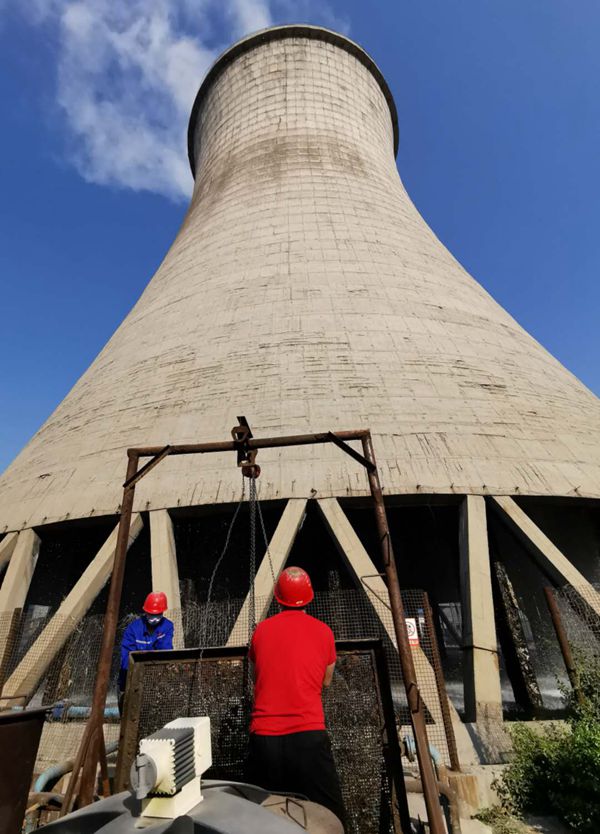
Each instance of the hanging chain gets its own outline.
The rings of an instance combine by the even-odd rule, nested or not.
[[[256,482],[256,477],[249,477],[249,519],[250,527],[249,566],[250,580],[248,622],[248,644],[249,646],[256,626],[256,516],[258,516],[272,580],[275,585],[275,577],[264,520],[258,497]],[[209,624],[210,606],[214,583],[219,569],[229,547],[232,533],[238,516],[246,497],[245,490],[246,477],[242,473],[242,489],[241,496],[229,526],[223,548],[211,574],[204,610],[203,624],[202,624],[199,662],[196,667],[196,683],[201,687],[202,661],[203,653],[209,642],[208,628]]]
[[[203,654],[208,642],[208,630],[210,606],[214,582],[219,568],[225,556],[229,546],[232,534],[237,518],[245,500],[245,479],[242,475],[242,487],[240,499],[230,522],[223,548],[213,570],[210,578],[206,601],[204,607],[204,613],[203,622],[201,630],[201,636],[199,660],[196,666],[196,674],[191,677],[190,684],[190,699],[194,682],[201,688],[201,675]]]
[[[255,590],[256,568],[256,508],[257,504],[256,491],[256,478],[251,477],[249,487],[250,533],[250,580],[249,601],[248,624],[248,646],[250,644],[256,624],[256,605]]]
[[[205,607],[205,612],[203,632],[203,638],[202,647],[206,646],[208,623],[209,606],[211,599],[213,586],[218,570],[225,555],[228,549],[231,537],[236,520],[242,506],[245,500],[245,480],[242,476],[242,490],[240,500],[237,506],[229,526],[223,548],[211,575]]]
[[[274,586],[275,584],[275,576],[269,547],[269,543],[266,531],[260,503],[257,496],[257,506],[258,514],[262,532],[264,544],[266,549],[266,555],[268,559],[271,576]]]

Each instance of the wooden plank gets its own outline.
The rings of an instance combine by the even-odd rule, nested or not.
[[[519,506],[513,499],[507,496],[492,496],[490,505],[524,545],[537,562],[541,570],[554,582],[559,586],[566,584],[573,586],[591,608],[600,616],[600,595],[587,580],[568,559]]]
[[[307,499],[289,499],[283,512],[277,527],[269,544],[269,551],[274,576],[277,577],[285,565],[298,531],[304,518],[306,510]],[[256,605],[256,621],[260,621],[266,617],[273,597],[273,579],[268,557],[266,553],[255,576],[254,589]],[[248,621],[250,601],[250,595],[248,595],[237,618],[227,643],[228,646],[246,645],[248,638]]]
[[[62,603],[59,608],[6,682],[3,695],[26,693],[32,694],[56,655],[89,609],[96,597],[110,577],[113,565],[118,532],[118,524]],[[129,547],[142,529],[143,523],[140,514],[135,514],[132,518],[129,536]]]
[[[165,613],[174,623],[173,649],[185,648],[180,595],[179,579],[175,541],[172,520],[168,511],[163,509],[149,512],[150,524],[152,588],[156,591],[161,591],[166,594],[169,605],[169,609]]]
[[[388,591],[374,564],[336,498],[323,498],[316,502],[342,557],[355,575],[361,587],[366,589],[368,597],[388,636],[395,647],[396,641],[392,619],[388,606]],[[479,759],[464,725],[451,701],[448,701],[460,759],[463,764],[477,763]],[[420,691],[425,702],[424,693],[437,693],[434,671],[425,654],[420,647],[413,647],[413,655]],[[426,705],[433,720],[437,723],[444,723],[438,699],[435,697],[426,701]]]
[[[485,501],[483,496],[465,496],[460,509],[459,540],[463,630],[465,712],[467,721],[492,720],[502,721],[502,700],[490,562]]]

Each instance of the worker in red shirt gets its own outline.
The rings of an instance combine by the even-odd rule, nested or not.
[[[289,567],[282,572],[275,586],[274,594],[282,609],[280,613],[259,623],[252,637],[249,656],[254,666],[254,700],[250,729],[250,741],[247,768],[248,781],[273,792],[287,792],[299,794],[330,809],[344,823],[345,814],[339,780],[325,724],[321,695],[323,687],[328,687],[332,680],[336,659],[334,635],[327,625],[306,613],[305,608],[313,599],[314,595],[309,575],[299,567]]]

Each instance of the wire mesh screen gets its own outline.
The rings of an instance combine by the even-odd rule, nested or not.
[[[0,615],[0,683],[1,687],[0,706],[31,705],[53,705],[41,737],[34,773],[40,773],[57,762],[74,758],[79,747],[90,709],[102,638],[103,616],[89,616],[77,623],[71,619],[46,613],[42,616],[36,616],[35,608],[26,612],[17,611],[10,615]],[[116,681],[119,665],[118,653],[114,652],[112,668],[112,682],[105,712],[105,739],[108,746],[118,741],[119,719],[117,704]],[[118,641],[126,624],[131,618],[127,616],[119,626]]]
[[[238,649],[205,650],[200,660],[200,652],[170,652],[167,659],[160,660],[160,655],[136,655],[128,682],[118,770],[119,787],[124,785],[140,739],[180,715],[210,715],[214,762],[208,777],[244,780],[244,765],[247,752],[249,719],[252,694],[244,652]],[[335,678],[324,698],[325,713],[348,814],[347,831],[353,834],[382,834],[395,831],[391,781],[386,769],[387,740],[380,685],[384,672],[371,642],[359,644],[341,644]],[[391,703],[386,718],[393,723]]]
[[[382,641],[390,674],[392,696],[398,724],[402,734],[411,736],[412,732],[398,654],[396,649],[392,616],[386,600],[369,591],[339,589],[334,591],[317,593],[309,609],[310,614],[327,623],[332,629],[337,640],[376,639]],[[428,615],[428,603],[424,591],[410,590],[401,593],[410,632],[413,658],[422,697],[427,709],[427,731],[430,744],[436,748],[445,764],[452,765],[456,763],[450,751],[456,748],[449,713],[451,709],[443,690],[443,673],[432,620]],[[257,597],[255,601],[255,616],[241,600],[228,600],[212,603],[208,606],[192,606],[182,612],[183,627],[186,637],[186,646],[202,646],[247,645],[253,621],[277,613],[277,604],[271,598]]]
[[[397,724],[402,735],[412,735],[409,712],[402,677],[398,653],[396,649],[392,616],[386,600],[381,599],[373,593],[353,590],[340,590],[333,592],[317,594],[309,612],[328,624],[338,640],[349,640],[369,638],[382,640],[389,671],[392,696]],[[427,615],[427,603],[425,594],[417,589],[402,592],[403,604],[411,638],[412,654],[422,699],[426,706],[428,740],[435,747],[446,764],[451,765],[450,747],[454,744],[451,725],[445,724],[439,687],[443,682],[443,675],[432,624]],[[276,608],[272,605],[270,613],[275,613]]]
[[[88,616],[79,622],[46,613],[36,617],[36,609],[0,616],[0,681],[3,685],[1,704],[29,703],[33,705],[55,705],[44,731],[36,765],[38,773],[52,764],[75,755],[90,708],[102,636],[103,616]],[[400,735],[410,734],[409,720],[397,653],[393,641],[392,617],[385,601],[368,591],[338,589],[317,594],[309,612],[329,624],[338,640],[377,639],[382,641],[390,674],[390,686]],[[194,604],[168,614],[175,623],[176,646],[201,646],[246,645],[254,617],[243,599],[226,599],[208,604]],[[427,708],[427,727],[429,740],[446,762],[451,763],[438,686],[442,676],[432,628],[427,622],[425,596],[421,591],[406,591],[403,596],[406,613],[414,633],[413,655],[422,696]],[[118,647],[124,627],[136,615],[129,615],[122,620],[118,631],[105,716],[105,735],[107,744],[118,738],[117,681],[119,665]],[[276,612],[270,598],[255,599],[256,620]],[[333,682],[336,687],[342,680],[339,672]],[[346,731],[338,721],[340,739]],[[165,697],[157,692],[156,699],[160,701]]]
[[[600,615],[596,612],[600,611],[600,586],[576,587],[571,585],[567,585],[555,592],[567,638],[576,655],[581,659],[590,658],[600,659]]]

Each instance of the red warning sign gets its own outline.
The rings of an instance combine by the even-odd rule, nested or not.
[[[408,636],[409,641],[409,645],[414,646],[419,646],[419,637],[417,627],[417,623],[415,618],[405,618],[406,625]]]

